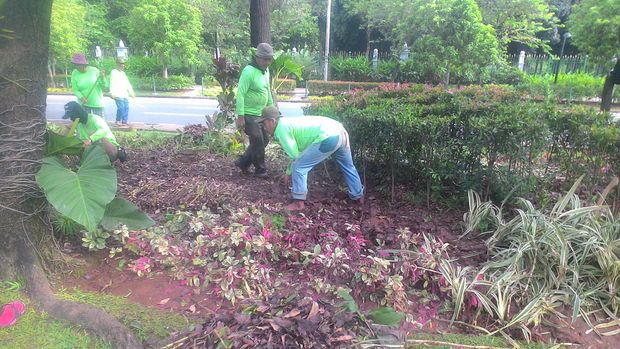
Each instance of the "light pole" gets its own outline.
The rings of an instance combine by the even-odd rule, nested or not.
[[[554,84],[558,82],[557,81],[559,73],[561,60],[563,56],[566,40],[572,37],[571,32],[567,32],[563,34],[563,36],[562,43],[559,57],[556,68],[554,80]]]
[[[324,69],[323,80],[326,81],[328,80],[329,62],[330,39],[330,31],[331,9],[331,0],[328,0],[327,5],[327,9],[326,32],[325,46],[324,65]]]

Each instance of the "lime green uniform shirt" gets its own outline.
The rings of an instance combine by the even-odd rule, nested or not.
[[[89,66],[86,71],[83,73],[76,69],[72,71],[71,82],[74,94],[77,98],[79,103],[87,107],[98,108],[104,108],[103,97],[103,88],[107,86],[106,79],[101,78],[98,80],[100,73],[97,68]],[[88,94],[88,100],[86,103],[82,104],[81,99],[82,97],[86,97]]]
[[[105,120],[99,116],[94,114],[89,114],[87,124],[78,123],[76,130],[79,139],[83,141],[90,139],[93,143],[98,141],[104,138],[114,145],[119,146],[119,145],[116,139]]]
[[[268,68],[264,71],[250,64],[245,67],[242,72],[239,81],[236,100],[236,111],[238,115],[247,115],[260,116],[264,107],[273,105],[270,84],[270,74]]]
[[[319,116],[305,116],[299,117],[280,118],[274,132],[274,138],[293,161],[310,145],[315,143],[319,143],[328,138],[334,136],[340,136],[344,127],[341,123],[330,118]],[[290,165],[287,170],[287,174],[291,174]]]

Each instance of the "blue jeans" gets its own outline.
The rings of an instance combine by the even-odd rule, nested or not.
[[[320,143],[315,143],[308,146],[292,164],[292,198],[298,200],[306,200],[307,194],[307,175],[313,167],[325,160],[332,154],[343,175],[348,188],[348,195],[353,201],[362,198],[364,193],[364,188],[362,184],[358,173],[353,163],[347,131],[343,129],[341,135],[331,137],[326,139]]]
[[[116,122],[121,122],[125,124],[127,123],[128,119],[128,114],[129,108],[128,99],[124,98],[116,98],[115,101],[117,107],[116,118]]]

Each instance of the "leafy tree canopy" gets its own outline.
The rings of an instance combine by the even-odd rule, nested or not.
[[[143,0],[132,10],[128,19],[128,37],[134,46],[150,51],[166,64],[174,57],[183,57],[189,63],[196,63],[196,56],[201,39],[201,28],[200,11],[185,0]]]
[[[584,0],[574,6],[568,21],[568,28],[572,36],[572,41],[579,49],[595,58],[609,59],[614,55],[620,55],[620,1],[614,0]]]
[[[271,5],[275,5],[271,16],[272,40],[276,47],[287,49],[294,47],[298,48],[317,49],[319,45],[318,17],[312,14],[312,8],[309,1],[305,0],[282,0]]]
[[[55,0],[53,3],[51,18],[50,49],[51,57],[61,63],[68,64],[73,54],[77,52],[84,52],[87,45],[87,41],[85,36],[86,28],[86,7],[81,0]]]
[[[474,0],[415,0],[394,2],[392,6],[382,6],[376,8],[386,20],[380,26],[386,37],[399,45],[406,43],[411,44],[411,51],[414,58],[425,64],[429,70],[448,72],[452,67],[464,74],[468,71],[473,75],[478,68],[496,63],[498,59],[498,45],[493,28],[489,25],[483,24],[479,9]],[[375,5],[384,2],[391,2],[386,0],[376,0]]]
[[[550,47],[547,41],[541,39],[540,34],[552,31],[558,24],[558,20],[547,0],[477,0],[482,16],[483,22],[490,25],[495,29],[497,38],[499,42],[504,48],[509,44],[513,42],[520,43],[535,49],[541,49],[546,52],[550,51]]]

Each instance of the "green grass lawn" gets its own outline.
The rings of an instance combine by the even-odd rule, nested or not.
[[[45,313],[35,310],[23,293],[18,283],[4,281],[0,283],[0,305],[15,300],[22,300],[26,305],[26,313],[20,317],[15,325],[6,328],[0,329],[0,348],[25,349],[37,348],[54,349],[80,349],[106,349],[112,346],[90,334],[79,326],[69,324],[52,319]],[[101,308],[116,317],[129,328],[141,340],[151,339],[160,340],[168,338],[171,332],[181,330],[189,327],[186,319],[178,314],[163,312],[159,310],[132,303],[121,297],[93,293],[89,293],[76,289],[62,291],[57,295],[61,298],[90,304]]]

